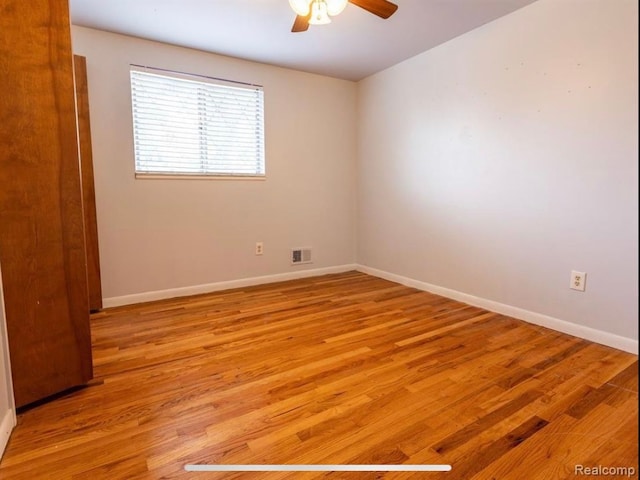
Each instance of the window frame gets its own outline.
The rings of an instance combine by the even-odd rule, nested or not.
[[[129,74],[130,84],[133,146],[134,166],[134,174],[136,179],[198,179],[221,180],[266,180],[266,149],[264,86],[256,84],[236,81],[214,77],[134,64],[130,64]],[[139,170],[139,165],[137,133],[136,102],[134,96],[134,89],[133,72],[148,74],[175,80],[181,80],[223,87],[239,88],[244,90],[259,91],[259,116],[256,120],[256,125],[260,132],[255,149],[261,170],[256,169],[256,173],[245,173],[238,171],[233,171],[228,173],[212,170],[208,172],[204,171],[181,172],[173,171],[149,171]],[[200,122],[198,130],[202,130],[204,123]],[[199,161],[206,162],[206,158],[201,156]],[[201,116],[200,108],[196,115]],[[198,91],[196,86],[193,91]]]

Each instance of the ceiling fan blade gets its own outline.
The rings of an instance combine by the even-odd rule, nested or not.
[[[397,10],[398,6],[386,0],[349,0],[349,2],[362,8],[373,14],[374,14],[384,19],[388,18]]]
[[[297,15],[294,21],[291,32],[303,32],[309,29],[309,24],[310,14],[306,16]]]

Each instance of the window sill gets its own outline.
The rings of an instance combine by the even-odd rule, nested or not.
[[[215,175],[183,174],[167,174],[145,173],[135,173],[135,179],[162,179],[173,180],[177,179],[184,180],[237,180],[260,181],[266,180],[266,175]]]

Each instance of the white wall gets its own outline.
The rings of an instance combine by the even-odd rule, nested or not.
[[[358,262],[368,267],[630,339],[638,339],[638,3],[633,0],[540,0],[535,3],[362,81],[359,85],[358,112],[359,136],[358,177]],[[586,293],[568,289],[571,269],[588,272]]]
[[[350,264],[355,261],[355,227],[356,83],[339,80],[74,26],[72,30],[74,53],[85,56],[87,60],[103,296],[107,299],[129,295],[232,280]],[[129,75],[129,63],[151,66],[260,84],[264,85],[267,181],[199,180],[135,180],[134,174]],[[314,263],[306,266],[289,266],[290,247],[313,247]],[[254,256],[254,246],[257,241],[264,242],[264,256]]]

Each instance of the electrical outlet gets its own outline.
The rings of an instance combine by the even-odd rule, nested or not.
[[[263,255],[264,248],[263,247],[263,243],[261,242],[256,242],[255,247],[255,255]]]
[[[586,281],[586,273],[584,272],[572,271],[571,274],[570,288],[579,291],[585,291]]]

